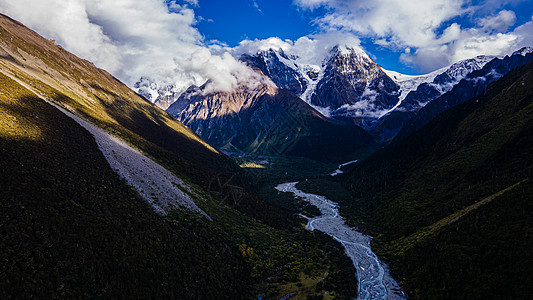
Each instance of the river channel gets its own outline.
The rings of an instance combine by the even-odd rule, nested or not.
[[[312,231],[316,229],[330,235],[344,246],[346,254],[350,257],[355,267],[358,280],[358,299],[406,299],[403,292],[397,283],[391,276],[386,265],[381,261],[371,249],[370,242],[372,237],[363,234],[346,225],[344,219],[339,215],[338,204],[322,196],[306,193],[297,189],[295,185],[299,182],[290,182],[277,185],[276,189],[281,192],[288,192],[293,193],[295,197],[299,197],[317,207],[323,215],[312,218],[303,217],[309,219],[306,228]]]

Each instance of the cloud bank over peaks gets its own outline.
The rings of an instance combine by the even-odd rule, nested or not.
[[[350,31],[364,38],[370,38],[377,44],[395,51],[406,49],[401,58],[402,62],[417,67],[420,71],[427,72],[478,55],[500,55],[507,54],[521,47],[531,45],[531,30],[528,34],[527,29],[532,29],[533,23],[529,21],[511,30],[517,19],[514,11],[499,8],[508,1],[499,1],[496,6],[495,1],[488,1],[476,6],[468,0],[415,0],[411,1],[393,0],[376,0],[372,1],[356,0],[293,0],[300,8],[312,10],[321,7],[327,8],[328,13],[314,20],[324,31],[339,30]],[[470,22],[457,22],[462,18],[468,18]]]
[[[227,91],[256,78],[254,72],[228,54],[221,52],[222,47],[208,47],[202,35],[194,26],[196,22],[193,7],[198,6],[198,0],[176,1],[146,0],[141,1],[131,0],[117,0],[113,1],[103,0],[0,0],[0,11],[14,18],[48,38],[54,40],[68,50],[81,57],[92,61],[99,67],[104,68],[131,87],[142,77],[147,78],[161,86],[173,85],[175,90],[182,90],[193,84],[201,85],[208,81],[208,89],[212,91]]]
[[[236,47],[228,50],[236,57],[240,57],[243,54],[254,54],[260,51],[265,51],[271,49],[281,49],[288,55],[296,57],[298,62],[302,64],[316,65],[320,66],[328,55],[334,46],[348,47],[360,52],[363,56],[365,53],[361,46],[361,41],[354,34],[346,32],[337,31],[335,32],[328,32],[312,35],[302,37],[294,41],[288,39],[284,40],[277,37],[273,37],[261,40],[244,40]]]
[[[226,52],[219,55],[213,54],[206,48],[202,48],[192,54],[190,58],[175,58],[176,64],[182,67],[183,71],[194,76],[199,76],[194,80],[197,82],[205,82],[206,77],[208,81],[203,93],[208,94],[214,92],[230,92],[236,90],[238,87],[255,88],[262,84],[276,86],[273,82],[267,78],[257,73],[247,66],[233,57],[230,53]]]

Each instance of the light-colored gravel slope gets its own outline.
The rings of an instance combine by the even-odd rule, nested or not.
[[[208,215],[199,208],[193,201],[189,195],[194,193],[189,186],[173,174],[123,141],[111,135],[100,128],[72,113],[51,103],[53,105],[62,112],[74,120],[93,135],[98,146],[113,170],[126,180],[128,184],[136,189],[139,193],[152,207],[159,214],[166,215],[168,210],[175,208],[182,208],[191,210],[199,213],[210,219]]]

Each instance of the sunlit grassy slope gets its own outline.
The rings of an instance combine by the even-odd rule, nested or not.
[[[533,63],[513,71],[492,85],[480,96],[443,113],[419,131],[402,141],[374,154],[367,159],[353,166],[344,179],[344,184],[351,192],[353,199],[342,201],[343,212],[349,219],[377,236],[375,245],[380,253],[391,265],[392,272],[407,289],[412,297],[422,299],[529,299],[533,294],[533,257],[525,254],[533,245],[532,192],[533,154]]]
[[[6,17],[1,17],[0,22],[0,52],[2,72],[21,80],[33,90],[65,107],[74,109],[102,127],[129,140],[140,148],[159,147],[179,151],[183,158],[190,161],[203,159],[220,160],[217,150],[208,145],[192,131],[136,94],[105,71],[97,68],[90,62],[80,59],[66,51],[52,41],[48,41],[22,25]],[[165,141],[163,137],[170,140]]]

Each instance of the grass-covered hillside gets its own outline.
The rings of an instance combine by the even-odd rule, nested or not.
[[[199,221],[175,218],[172,222],[158,215],[112,171],[90,134],[72,120],[11,79],[0,74],[0,246],[0,261],[0,298],[83,298],[87,297],[120,298],[215,298],[221,293],[230,297],[242,297],[249,285],[249,272],[241,255],[230,242],[209,230]]]
[[[488,87],[482,95],[443,113],[423,128],[401,142],[391,145],[352,167],[343,180],[344,186],[351,191],[352,199],[341,202],[344,215],[364,229],[377,237],[374,243],[378,252],[391,266],[392,273],[414,299],[530,299],[533,295],[533,257],[527,253],[533,246],[533,183],[532,179],[533,167],[533,63],[513,71]]]
[[[175,119],[136,94],[106,72],[71,54],[6,16],[0,16],[0,262],[0,298],[145,298],[168,299],[250,299],[261,293],[267,299],[276,299],[294,291],[301,297],[349,298],[356,294],[355,270],[340,244],[325,235],[304,230],[293,211],[279,208],[254,194],[252,181],[233,160],[216,150]],[[127,142],[186,181],[194,191],[191,196],[197,205],[211,217],[212,222],[186,211],[171,211],[168,216],[158,215],[112,170],[89,133],[42,98],[76,113]]]

